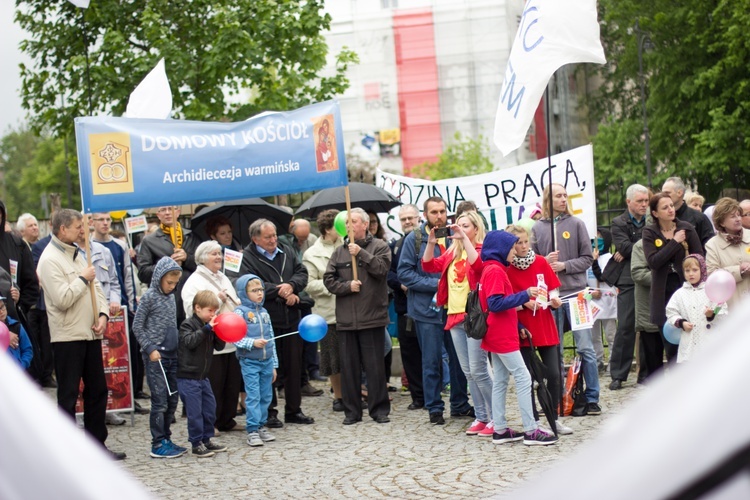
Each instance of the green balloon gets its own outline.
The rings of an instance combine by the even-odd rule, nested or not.
[[[532,228],[536,222],[532,219],[528,217],[524,217],[516,222],[515,225],[519,226],[525,229],[530,235]]]
[[[336,216],[334,220],[334,228],[341,237],[345,237],[347,234],[347,229],[346,225],[348,216],[347,211],[340,211]]]

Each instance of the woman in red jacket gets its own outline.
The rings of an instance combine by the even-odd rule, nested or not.
[[[463,213],[450,228],[452,245],[438,257],[434,257],[434,249],[437,242],[433,228],[429,234],[427,246],[422,261],[422,266],[425,272],[441,273],[436,300],[438,306],[447,308],[448,315],[445,330],[449,330],[461,368],[467,379],[474,404],[475,420],[465,432],[469,435],[491,437],[493,433],[492,415],[491,411],[492,381],[489,374],[486,352],[481,349],[481,341],[467,337],[463,324],[467,297],[470,290],[476,288],[482,269],[482,261],[479,255],[485,235],[484,224],[477,212],[472,211]]]
[[[542,307],[534,298],[517,307],[518,320],[531,335],[533,344],[537,348],[544,365],[548,368],[545,374],[548,389],[553,398],[559,398],[561,391],[558,353],[559,339],[557,327],[549,307]],[[516,255],[510,262],[507,272],[514,292],[526,291],[529,287],[537,287],[542,279],[547,288],[549,297],[549,306],[556,309],[562,305],[559,295],[560,280],[545,259],[537,256],[530,246],[528,232],[522,226],[510,225],[505,229],[519,238],[515,245]],[[532,353],[529,340],[521,335],[521,352],[528,369],[530,369],[530,357]],[[572,429],[557,421],[558,434],[572,434]],[[534,400],[534,394],[532,390],[532,405],[535,421],[540,419]]]

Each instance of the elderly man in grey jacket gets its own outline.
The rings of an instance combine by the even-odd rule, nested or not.
[[[549,186],[545,188],[543,198],[543,216],[532,228],[532,248],[537,255],[543,256],[558,275],[561,283],[559,293],[561,297],[587,288],[586,272],[593,262],[591,242],[585,225],[581,219],[573,216],[568,203],[565,187],[559,184],[552,184],[552,203],[550,207]],[[587,415],[601,415],[601,408],[598,403],[600,390],[596,356],[592,341],[592,328],[573,331],[577,350],[582,360],[582,370],[586,386]],[[560,335],[561,369],[562,363],[564,324],[565,317],[570,320],[568,307],[566,303],[563,307],[553,311]],[[555,230],[553,243],[551,223]]]

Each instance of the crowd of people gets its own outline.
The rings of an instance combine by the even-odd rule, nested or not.
[[[176,458],[189,451],[170,439],[178,404],[182,400],[192,454],[203,459],[227,449],[213,438],[223,432],[245,430],[249,447],[276,440],[270,429],[316,422],[303,411],[303,396],[323,395],[310,381],[329,381],[333,412],[343,412],[343,425],[355,425],[366,414],[380,425],[391,421],[389,306],[393,307],[403,369],[402,384],[411,397],[409,411],[426,410],[426,421],[436,426],[446,423],[444,394],[448,395],[450,418],[467,419],[466,435],[491,438],[496,445],[520,440],[529,445],[549,445],[573,431],[555,404],[551,432],[540,416],[531,373],[558,400],[564,389],[565,334],[572,328],[569,303],[584,293],[600,313],[593,325],[571,331],[585,386],[582,416],[599,416],[600,377],[610,375],[609,390],[620,390],[629,378],[636,351],[640,357],[637,383],[644,383],[667,363],[687,362],[713,341],[711,328],[732,312],[750,289],[750,200],[720,199],[702,214],[703,197],[689,196],[681,179],[671,176],[657,194],[637,183],[626,189],[626,210],[591,239],[584,223],[572,213],[564,185],[547,186],[531,228],[514,225],[492,232],[472,202],[462,202],[450,224],[445,200],[430,197],[421,208],[404,204],[398,211],[403,237],[389,242],[377,214],[354,207],[348,215],[345,237],[334,226],[338,210],[321,211],[313,227],[308,220],[295,220],[290,228],[279,228],[270,220],[258,219],[248,227],[250,243],[242,249],[228,219],[218,216],[206,222],[206,242],[180,224],[178,207],[158,207],[157,222],[135,249],[111,225],[109,213],[94,213],[87,228],[82,213],[64,208],[51,215],[49,235],[40,239],[39,223],[30,213],[19,216],[14,233],[6,229],[7,213],[0,202],[0,319],[10,330],[9,354],[43,387],[56,388],[59,407],[73,417],[83,381],[83,428],[104,446],[110,426],[125,420],[107,411],[107,386],[103,368],[101,339],[110,317],[125,313],[131,328],[131,366],[137,413],[149,413],[152,458]],[[714,304],[706,294],[706,279],[719,268],[729,272],[737,284],[728,303]],[[464,323],[469,293],[477,289],[488,327],[483,339],[468,336]],[[221,313],[237,314],[245,321],[246,334],[239,342],[224,342],[214,330]],[[310,313],[322,316],[328,332],[319,345],[296,334],[301,320]],[[516,431],[505,417],[509,376],[513,375],[522,428]],[[226,249],[243,253],[238,273],[224,268]],[[677,345],[664,336],[665,326],[681,331]],[[531,369],[537,355],[541,359],[542,372]],[[150,398],[150,409],[140,408],[144,398]],[[245,413],[244,427],[235,419]],[[109,451],[116,460],[125,454]]]

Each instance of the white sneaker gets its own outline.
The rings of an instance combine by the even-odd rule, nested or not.
[[[114,413],[106,413],[105,419],[105,423],[108,425],[122,425],[126,423],[126,419],[125,419]]]
[[[252,432],[250,433],[249,433],[247,438],[247,442],[249,446],[254,447],[262,446],[265,444],[264,443],[260,436],[258,432]]]
[[[564,424],[559,420],[557,420],[556,423],[556,427],[559,435],[569,435],[574,433],[573,429],[569,427]]]
[[[275,441],[275,436],[264,427],[262,427],[258,430],[258,434],[260,438],[263,442],[266,442]]]

